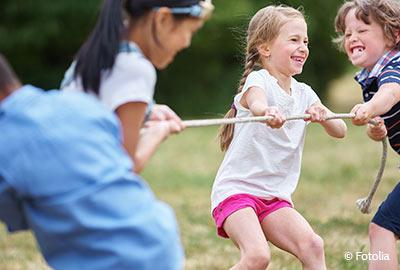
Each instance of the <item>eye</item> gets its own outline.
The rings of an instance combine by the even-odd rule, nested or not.
[[[351,33],[347,33],[343,36],[345,36],[345,38],[350,38],[351,37]]]
[[[367,32],[367,29],[361,29],[357,32],[359,33],[363,33]]]

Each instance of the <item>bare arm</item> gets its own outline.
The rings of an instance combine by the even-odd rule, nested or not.
[[[284,123],[286,119],[276,107],[269,107],[267,102],[267,98],[265,94],[264,90],[258,87],[252,87],[245,92],[240,102],[242,106],[249,109],[254,116],[273,116],[274,118],[265,122],[272,128],[281,128]]]
[[[158,121],[158,123],[150,126],[141,131],[142,125],[147,104],[138,102],[132,102],[122,105],[116,109],[116,113],[121,121],[124,147],[134,162],[135,166],[135,172],[140,173],[155,151],[161,142],[172,132],[180,131],[181,127],[177,126],[173,121]]]
[[[365,125],[372,118],[382,115],[386,113],[395,105],[400,101],[400,85],[396,83],[388,83],[382,85],[377,92],[370,101],[363,104],[359,104],[355,105],[351,111],[353,113],[356,115],[352,122],[356,125]]]

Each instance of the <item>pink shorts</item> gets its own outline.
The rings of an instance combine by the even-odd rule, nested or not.
[[[223,230],[223,225],[227,217],[233,213],[241,209],[249,207],[253,208],[260,222],[261,223],[264,218],[273,212],[281,208],[286,207],[292,207],[291,203],[287,201],[276,198],[269,200],[264,199],[248,194],[236,194],[231,196],[230,196],[224,200],[214,209],[212,214],[217,227],[217,231],[218,235],[225,238],[229,238],[224,229]]]

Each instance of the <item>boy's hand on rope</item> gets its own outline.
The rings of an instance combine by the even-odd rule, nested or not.
[[[352,120],[352,122],[353,124],[358,126],[365,125],[371,120],[372,116],[369,110],[367,103],[363,103],[365,104],[359,104],[355,105],[351,111],[352,114],[353,112],[355,116]]]
[[[305,113],[310,115],[310,117],[303,120],[308,121],[320,123],[325,121],[328,114],[328,111],[326,107],[319,103],[316,103],[309,107],[305,112]]]
[[[381,117],[376,117],[372,119],[374,121],[378,124],[376,125],[367,124],[367,134],[372,140],[379,141],[383,140],[386,136],[387,135],[387,131],[384,121]]]
[[[274,119],[266,120],[267,125],[271,127],[272,128],[277,129],[282,127],[286,120],[286,118],[280,111],[277,107],[273,106],[266,108],[265,116],[272,116],[273,118]]]

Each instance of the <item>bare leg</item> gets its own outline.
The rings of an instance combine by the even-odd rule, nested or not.
[[[312,270],[326,270],[323,241],[312,229],[308,222],[295,210],[292,208],[286,207],[278,210],[265,217],[261,224],[267,240],[274,244],[276,246],[296,256],[301,262],[303,266],[303,269]]]
[[[241,260],[233,267],[230,269],[239,270],[256,270],[260,269],[265,270],[267,267],[270,260],[270,252],[267,241],[264,235],[257,217],[253,209],[251,208],[246,208],[239,210],[229,216],[224,223],[224,229],[230,238],[240,250],[241,254]]]
[[[370,249],[370,253],[379,256],[379,253],[381,253],[383,259],[386,254],[389,258],[389,260],[369,260],[369,270],[383,270],[381,269],[390,270],[396,270],[398,266],[397,252],[396,247],[396,243],[397,239],[394,233],[372,222],[369,227]]]

